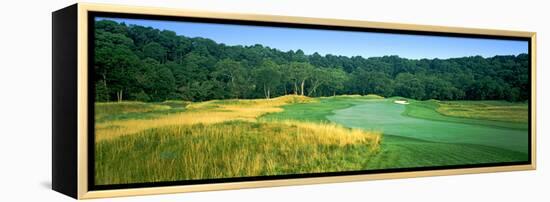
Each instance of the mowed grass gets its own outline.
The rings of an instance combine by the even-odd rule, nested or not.
[[[286,96],[272,99],[242,100],[217,100],[195,103],[181,103],[177,101],[170,103],[101,103],[105,107],[96,118],[102,118],[96,125],[96,148],[95,175],[96,184],[115,184],[254,176],[383,169],[512,162],[525,161],[529,159],[525,153],[493,146],[471,143],[460,143],[468,134],[456,136],[457,142],[432,141],[424,134],[417,134],[425,138],[404,137],[398,130],[410,132],[418,130],[397,123],[387,125],[395,134],[373,128],[373,123],[362,123],[368,112],[357,106],[377,106],[381,103],[388,103],[391,108],[397,107],[403,109],[395,115],[417,119],[464,125],[463,132],[478,127],[495,127],[499,130],[526,131],[527,125],[524,121],[498,121],[485,117],[468,117],[439,111],[443,105],[448,112],[471,105],[477,106],[479,111],[497,106],[506,106],[500,110],[506,110],[507,103],[492,102],[441,102],[436,100],[420,101],[410,100],[410,105],[398,105],[391,103],[391,99],[371,95],[367,96],[341,96],[317,98],[298,96]],[[388,114],[391,110],[374,107],[382,113]],[[424,125],[432,133],[440,129]],[[488,114],[497,113],[498,110],[486,110]],[[493,141],[509,141],[503,137]],[[441,134],[447,134],[448,129],[442,129]],[[384,117],[378,117],[377,121],[383,121]],[[345,116],[334,120],[339,115]],[[115,106],[128,104],[132,106]],[[446,141],[453,140],[448,136]]]
[[[412,103],[408,105],[398,105],[393,103],[393,98],[385,100],[373,99],[368,100],[321,98],[318,103],[284,105],[285,112],[265,115],[265,118],[278,119],[288,119],[319,122],[328,122],[333,121],[346,126],[356,128],[366,128],[364,130],[383,129],[383,140],[378,153],[369,159],[367,169],[407,168],[456,165],[467,165],[485,163],[519,162],[528,160],[526,153],[483,144],[501,143],[515,149],[522,148],[522,141],[517,142],[513,139],[527,140],[526,124],[486,120],[472,119],[443,115],[436,111],[438,106],[436,100],[422,101],[408,100]],[[488,131],[505,131],[526,134],[517,138],[512,138],[499,133],[495,134],[481,133],[472,128],[489,127]],[[409,119],[414,122],[423,123],[423,125],[407,124]],[[359,105],[373,107],[366,111]],[[433,133],[433,138],[428,138],[431,136],[425,132]],[[437,121],[435,125],[430,124],[432,120]],[[484,135],[494,136],[494,138],[488,138]],[[455,135],[450,137],[450,131]],[[395,111],[396,108],[404,111]],[[481,134],[470,134],[474,132]],[[446,141],[435,141],[438,139]],[[417,136],[423,138],[413,138]]]
[[[457,143],[448,143],[429,141],[413,138],[384,134],[384,140],[380,146],[379,152],[367,161],[367,170],[373,170],[393,168],[416,168],[438,166],[467,165],[493,163],[524,162],[530,158],[524,153],[494,147],[475,144]]]
[[[282,107],[284,110],[280,112],[267,114],[261,117],[261,120],[296,120],[312,122],[331,122],[326,119],[327,116],[334,114],[333,110],[344,109],[350,107],[356,104],[363,103],[369,100],[376,100],[383,99],[383,97],[376,95],[368,95],[364,96],[356,95],[341,95],[343,96],[338,96],[318,98],[318,102],[291,104],[283,106]]]
[[[311,103],[315,104],[318,100],[300,96],[287,96],[268,100],[236,100],[212,101],[188,104],[183,112],[165,115],[151,119],[126,119],[100,122],[96,127],[95,168],[95,181],[97,185],[108,184],[133,183],[254,176],[358,170],[368,168],[367,161],[380,150],[379,146],[382,139],[380,132],[346,128],[334,123],[322,123],[281,120],[257,120],[262,115],[282,111],[282,106],[289,104]]]

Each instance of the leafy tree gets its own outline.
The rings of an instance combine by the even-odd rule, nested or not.
[[[427,77],[425,80],[424,84],[425,86],[426,98],[435,98],[447,100],[452,99],[455,97],[455,92],[457,89],[449,82],[436,77]]]
[[[395,81],[395,93],[398,95],[405,97],[416,99],[424,99],[425,97],[425,91],[423,83],[421,82],[421,78],[410,73],[400,73],[396,76]]]
[[[109,94],[108,90],[104,84],[104,83],[97,82],[95,85],[95,93],[96,101],[99,101],[104,102],[109,101]]]
[[[334,96],[339,92],[343,92],[345,85],[349,80],[349,75],[345,72],[343,70],[336,68],[329,68],[327,73],[329,77],[323,88],[325,88],[328,92],[322,95],[330,95]]]
[[[294,94],[297,94],[304,95],[304,91],[306,80],[313,76],[313,73],[314,67],[310,64],[306,62],[291,62],[289,65],[290,77],[293,83],[294,89]]]
[[[355,71],[354,81],[357,85],[356,88],[362,95],[371,94],[377,94],[385,96],[389,96],[393,94],[394,87],[393,84],[393,80],[391,80],[387,74],[380,72],[371,71],[367,71],[361,68]]]
[[[309,88],[307,96],[312,96],[316,91],[319,87],[327,83],[328,83],[331,78],[330,75],[331,71],[327,70],[329,69],[321,68],[313,68],[311,73],[310,82]]]
[[[307,55],[301,50],[282,51],[259,44],[249,46],[221,44],[206,38],[181,36],[170,30],[160,30],[150,27],[120,23],[108,20],[100,20],[95,23],[94,79],[95,95],[97,101],[120,101],[124,100],[159,101],[176,98],[193,101],[232,98],[269,98],[290,93],[311,96],[320,96],[344,94],[367,94],[371,93],[387,96],[401,96],[415,99],[466,100],[492,100],[527,101],[530,97],[529,64],[529,55],[525,54],[488,57],[475,56],[445,59],[426,59],[414,60],[393,56],[365,58],[358,56],[350,57],[330,54],[324,55],[317,53]]]
[[[144,57],[148,57],[156,60],[162,63],[164,63],[166,59],[166,50],[163,46],[158,43],[154,42],[151,42],[149,43],[143,47],[143,51]]]
[[[128,91],[134,83],[134,78],[135,68],[140,65],[139,59],[132,50],[132,40],[120,34],[115,34],[102,31],[98,31],[96,34],[96,42],[95,63],[94,67],[97,79],[99,80],[95,83],[99,83],[102,85],[101,90],[105,90],[107,92],[100,92],[108,95],[108,100],[112,100],[111,97],[116,97],[116,101],[122,101],[125,93],[129,93]]]
[[[272,93],[276,86],[280,84],[281,78],[281,73],[277,70],[279,69],[277,64],[276,64],[272,61],[268,59],[264,60],[260,67],[261,68],[256,69],[254,73],[257,84],[256,85],[263,89],[264,96],[268,99],[271,98]]]
[[[223,59],[216,64],[216,71],[214,74],[218,80],[224,82],[228,88],[233,98],[243,98],[243,96],[250,87],[251,85],[249,76],[246,74],[248,73],[242,66],[239,62],[229,59]]]
[[[149,58],[142,61],[142,66],[136,78],[141,90],[136,91],[134,99],[139,100],[143,98],[149,98],[148,102],[149,101],[162,101],[174,97],[173,93],[176,89],[175,80],[169,68],[163,65],[159,64],[156,60]],[[148,96],[144,96],[145,93]]]

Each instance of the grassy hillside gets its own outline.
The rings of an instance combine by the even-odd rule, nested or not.
[[[127,102],[105,102],[95,103],[95,119],[96,123],[108,121],[120,120],[137,119],[151,119],[159,117],[168,114],[180,112],[184,111],[186,106],[191,103],[184,101],[168,101],[156,103],[132,102],[125,101]]]
[[[125,136],[112,141],[103,141],[98,143],[96,147],[96,184],[131,183],[165,181],[271,175],[341,171],[365,169],[369,158],[377,151],[380,139],[379,135],[359,130],[351,130],[333,124],[329,125],[307,124],[296,122],[266,123],[256,123],[237,121],[230,121],[221,123],[172,126],[146,130],[134,135]]]
[[[336,122],[349,127],[382,132],[384,136],[379,153],[369,160],[368,169],[400,168],[426,166],[459,165],[481,163],[510,162],[525,161],[528,157],[525,152],[527,148],[527,124],[465,118],[443,115],[437,111],[439,102],[434,100],[426,101],[408,100],[412,103],[408,105],[399,105],[392,102],[394,98],[385,100],[359,99],[325,98],[316,103],[287,105],[284,112],[269,114],[263,118],[278,119],[293,119],[306,121],[327,122]],[[503,104],[496,102],[479,102],[487,105],[493,103]]]
[[[201,123],[206,124],[218,123],[226,121],[242,120],[243,121],[255,121],[260,116],[269,113],[282,111],[281,106],[293,103],[299,103],[316,102],[312,99],[304,96],[284,96],[282,97],[266,100],[261,99],[251,100],[214,100],[205,102],[193,103],[188,103],[185,108],[171,108],[168,106],[161,106],[157,104],[137,103],[107,103],[96,105],[96,130],[95,139],[98,141],[136,133],[148,129],[182,124],[189,125]],[[158,109],[145,112],[141,111],[135,112],[134,105],[139,105],[137,104]],[[132,109],[127,112],[120,112],[119,109]],[[107,116],[112,118],[108,120],[105,120]]]
[[[307,121],[320,122],[330,122],[326,117],[335,113],[332,112],[335,110],[348,108],[357,104],[363,103],[369,100],[378,100],[384,98],[376,95],[359,96],[355,96],[345,95],[343,96],[338,96],[318,98],[318,102],[311,103],[307,103],[293,104],[282,106],[283,110],[282,112],[272,113],[267,114],[261,117],[262,120],[288,120],[286,119],[295,120]]]
[[[439,102],[438,112],[444,115],[458,117],[482,120],[488,120],[505,122],[518,123],[524,124],[528,123],[528,103],[513,103],[505,101],[446,101],[444,102]]]
[[[126,102],[120,103],[96,103],[96,158],[95,163],[97,184],[113,184],[271,175],[377,169],[454,165],[468,165],[480,163],[515,162],[527,160],[527,124],[523,117],[528,109],[521,104],[493,101],[450,102],[409,100],[409,105],[393,104],[393,98],[385,99],[374,95],[364,96],[340,96],[317,98],[310,98],[302,96],[287,96],[271,99],[237,100],[216,100],[193,103],[177,101],[157,103]],[[506,116],[516,116],[510,120],[498,121]]]
[[[120,119],[100,122],[96,126],[96,154],[95,158],[96,184],[113,184],[236,177],[341,171],[366,169],[368,160],[379,151],[381,137],[380,133],[357,129],[349,129],[333,123],[322,123],[281,120],[266,120],[258,121],[257,118],[265,114],[283,111],[282,107],[289,104],[299,105],[304,103],[317,104],[316,100],[301,96],[287,96],[268,100],[236,100],[212,101],[188,104],[183,112],[167,114],[153,118]],[[157,110],[168,110],[161,107]],[[130,108],[128,105],[120,108]]]
[[[526,103],[513,103],[502,101],[437,101],[435,100],[419,101],[412,100],[410,104],[406,106],[406,109],[403,114],[411,117],[431,120],[480,125],[506,128],[524,130],[528,128],[528,111]]]

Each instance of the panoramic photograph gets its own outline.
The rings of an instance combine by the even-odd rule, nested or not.
[[[93,52],[94,134],[94,185],[110,185],[325,173],[339,172],[458,167],[529,162],[529,100],[531,96],[529,73],[529,45],[527,41],[519,40],[321,29],[120,18],[96,17],[93,29],[94,48]]]

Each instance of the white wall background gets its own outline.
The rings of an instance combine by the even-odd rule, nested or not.
[[[538,138],[538,170],[532,171],[391,180],[270,188],[119,198],[102,200],[107,201],[265,201],[464,201],[539,201],[548,200],[550,183],[549,136],[548,115],[548,93],[546,87],[550,88],[549,73],[546,68],[549,63],[550,29],[548,25],[549,11],[544,1],[526,0],[510,0],[490,1],[466,0],[445,2],[440,0],[364,1],[334,0],[328,1],[268,0],[237,0],[231,1],[209,0],[98,0],[93,2],[234,12],[316,17],[468,27],[534,31],[538,32],[538,96],[537,100]],[[2,2],[0,16],[0,197],[0,201],[70,201],[67,197],[50,190],[51,180],[51,12],[75,2],[66,0],[39,1],[16,0]]]

